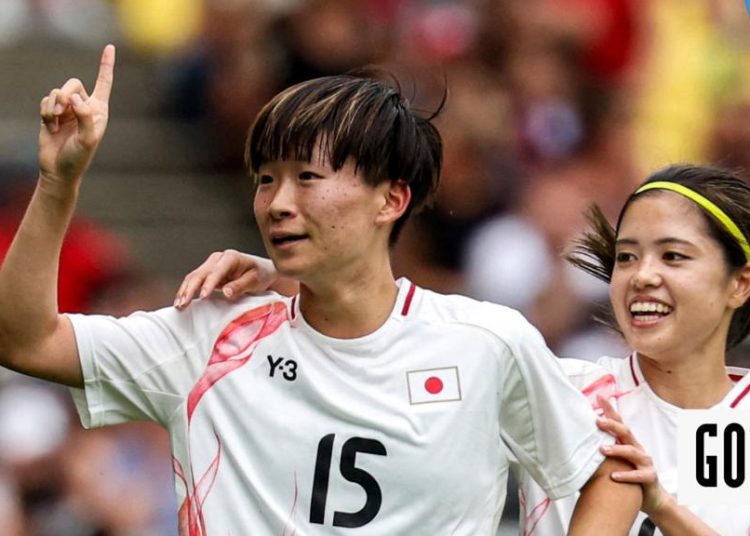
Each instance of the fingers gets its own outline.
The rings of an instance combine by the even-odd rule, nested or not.
[[[222,292],[227,299],[234,299],[243,294],[248,294],[263,292],[269,288],[259,280],[257,270],[252,270],[244,273],[238,278],[228,283],[222,287]]]
[[[627,471],[615,472],[611,474],[611,478],[619,482],[627,483],[650,484],[656,481],[655,471],[652,469],[636,469],[631,471]]]
[[[61,120],[71,119],[74,115],[80,125],[88,126],[89,122],[86,116],[91,110],[88,104],[89,97],[81,81],[75,78],[70,78],[62,87],[52,90],[49,95],[43,98],[40,104],[40,114],[43,123],[52,134],[59,130]],[[114,79],[115,47],[110,44],[105,47],[102,53],[99,70],[93,94],[98,99],[106,103],[109,99]],[[73,95],[78,95],[80,98],[74,106]],[[85,108],[80,108],[81,103],[87,104]],[[79,115],[79,111],[84,113],[84,118]]]
[[[66,106],[70,103],[70,97],[75,94],[79,95],[82,99],[87,100],[89,97],[82,82],[76,78],[71,78],[59,89],[57,103],[54,110],[55,113],[61,114]]]
[[[213,263],[208,274],[204,278],[203,284],[201,285],[199,297],[204,298],[208,296],[224,282],[228,280],[230,274],[234,271],[235,265],[228,252],[222,252]]]
[[[223,255],[223,252],[213,252],[201,265],[186,276],[180,286],[175,297],[174,306],[180,309],[187,307],[200,291],[200,297],[204,297],[214,290],[217,284],[216,282],[210,281],[208,286],[206,286],[207,279],[211,274],[216,273],[218,264]],[[206,290],[204,294],[204,287]]]
[[[83,100],[79,94],[73,94],[71,97],[71,103],[73,111],[77,120],[80,134],[79,138],[82,145],[88,147],[95,147],[97,143],[97,138],[92,110],[88,103]]]
[[[202,266],[187,275],[183,280],[176,294],[174,302],[174,306],[179,309],[187,308],[196,296],[202,285],[205,277],[201,271]]]
[[[190,305],[190,304],[195,297],[202,283],[202,279],[199,279],[193,271],[182,282],[176,294],[174,302],[174,307],[181,309],[185,308]]]
[[[600,408],[602,408],[604,414],[606,418],[612,419],[619,422],[623,422],[620,416],[614,408],[606,398],[600,395],[597,395],[597,402]]]
[[[652,459],[642,448],[631,445],[605,445],[600,448],[600,451],[607,456],[621,459],[626,461],[633,465],[635,469],[628,471],[618,471],[614,472],[610,475],[612,479],[619,482],[634,483],[649,485],[656,483],[658,478]]]
[[[78,102],[87,100],[88,96],[82,83],[79,79],[73,78],[67,81],[61,88],[57,88],[52,90],[49,95],[43,98],[40,104],[40,113],[42,121],[51,133],[56,133],[59,129],[60,123],[69,120],[77,116],[74,104],[72,100],[74,96],[80,97]]]
[[[631,445],[616,445],[605,445],[600,447],[600,451],[605,455],[609,457],[614,457],[623,459],[629,462],[639,469],[651,468],[653,471],[653,462],[651,458],[642,448]]]
[[[43,98],[40,103],[40,114],[41,120],[45,127],[49,132],[54,133],[59,130],[59,122],[57,117],[53,112],[55,102],[50,94]]]
[[[264,292],[273,284],[277,277],[273,263],[269,260],[238,252],[230,249],[223,252],[216,252],[212,254],[197,268],[185,277],[179,288],[175,297],[174,306],[181,309],[187,307],[197,294],[200,298],[204,298],[220,288],[224,296],[228,299],[235,299],[243,294]]]
[[[101,58],[99,70],[96,82],[92,96],[104,102],[108,102],[110,97],[114,79],[114,70],[116,54],[114,45],[108,44],[103,50]]]
[[[597,418],[597,426],[604,431],[616,438],[619,443],[630,445],[640,448],[642,448],[632,433],[629,427],[622,422],[605,417]]]
[[[642,448],[631,445],[607,445],[600,448],[601,452],[607,456],[623,460],[635,467],[630,470],[618,470],[611,473],[610,478],[615,481],[623,483],[640,484],[643,490],[643,500],[641,508],[645,513],[650,514],[658,510],[665,500],[669,500],[669,495],[659,483],[658,474],[651,458]]]
[[[59,128],[60,117],[65,110],[67,105],[68,97],[61,96],[61,89],[57,88],[51,91],[49,95],[43,98],[40,105],[40,113],[42,121],[51,133],[57,132]],[[62,104],[65,100],[65,105]]]

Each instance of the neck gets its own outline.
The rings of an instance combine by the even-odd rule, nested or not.
[[[661,398],[671,404],[684,409],[704,409],[709,408],[720,402],[734,386],[726,373],[724,352],[719,355],[710,356],[706,355],[694,356],[666,362],[654,360],[644,355],[638,354],[637,358],[644,377],[652,390]]]
[[[334,283],[310,285],[304,283],[300,284],[300,310],[308,324],[321,333],[327,336],[344,339],[361,337],[370,334],[383,325],[391,313],[395,303],[398,290],[389,264],[386,269],[372,270],[347,278],[336,278]]]

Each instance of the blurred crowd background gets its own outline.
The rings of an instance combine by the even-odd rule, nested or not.
[[[434,207],[409,223],[393,255],[397,273],[438,291],[467,294],[518,308],[539,328],[557,354],[587,358],[628,354],[619,337],[591,321],[607,303],[606,286],[567,267],[561,256],[584,225],[583,210],[596,201],[612,219],[626,196],[654,169],[673,162],[708,163],[737,168],[750,179],[750,19],[741,0],[1,0],[0,15],[0,255],[8,246],[36,179],[36,139],[39,98],[74,75],[92,84],[101,47],[109,41],[118,44],[118,63],[109,131],[83,189],[80,209],[64,247],[60,277],[60,305],[64,311],[124,315],[134,310],[168,305],[182,277],[212,251],[229,247],[262,254],[250,211],[252,190],[242,168],[243,142],[250,121],[265,101],[292,82],[376,64],[395,74],[407,96],[429,114],[448,85],[449,102],[437,122],[445,141],[445,164],[440,195]],[[83,433],[65,391],[3,370],[0,374],[0,515],[2,535],[140,536],[176,534],[175,505],[167,435],[152,424],[136,424]],[[750,350],[743,346],[731,357],[736,364],[750,364]]]

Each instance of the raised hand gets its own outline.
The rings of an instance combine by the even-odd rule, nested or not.
[[[673,499],[659,483],[658,475],[651,458],[626,425],[622,422],[622,418],[604,397],[598,396],[597,400],[604,413],[603,417],[597,420],[598,427],[616,438],[618,444],[601,447],[602,453],[607,456],[621,458],[633,464],[635,468],[631,471],[617,472],[611,475],[613,479],[620,482],[637,483],[643,487],[643,501],[641,510],[648,515],[656,513],[669,502]]]
[[[40,103],[41,124],[39,138],[40,179],[64,185],[77,181],[83,174],[90,163],[98,145],[103,137],[108,120],[109,100],[113,83],[115,59],[115,46],[107,45],[103,50],[98,74],[93,93],[88,95],[81,81],[75,78],[69,79],[62,87],[54,89]]]
[[[234,250],[226,250],[222,252],[214,252],[197,268],[188,274],[182,282],[176,294],[174,306],[180,308],[186,308],[198,293],[200,298],[204,298],[221,287],[222,295],[231,300],[243,294],[264,292],[275,282],[278,276],[272,262],[268,259],[238,252]]]

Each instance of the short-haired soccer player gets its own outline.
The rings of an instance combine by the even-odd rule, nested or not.
[[[393,277],[388,248],[408,214],[428,201],[437,187],[441,161],[441,139],[430,121],[416,115],[398,91],[376,80],[351,76],[334,76],[305,82],[281,92],[258,114],[247,143],[248,166],[256,184],[254,210],[264,242],[278,272],[301,281],[298,298],[269,294],[236,302],[203,300],[184,311],[172,308],[122,318],[58,314],[55,295],[58,255],[84,173],[104,133],[114,69],[114,47],[104,49],[97,83],[91,95],[73,78],[41,100],[40,173],[37,188],[0,273],[0,361],[9,368],[71,386],[85,427],[142,419],[156,420],[170,432],[182,535],[271,534],[494,535],[504,504],[509,450],[553,498],[584,489],[570,528],[570,534],[626,534],[641,503],[640,486],[613,482],[608,473],[623,462],[604,460],[598,449],[606,441],[585,398],[569,384],[538,332],[513,310],[456,296],[442,296]]]

